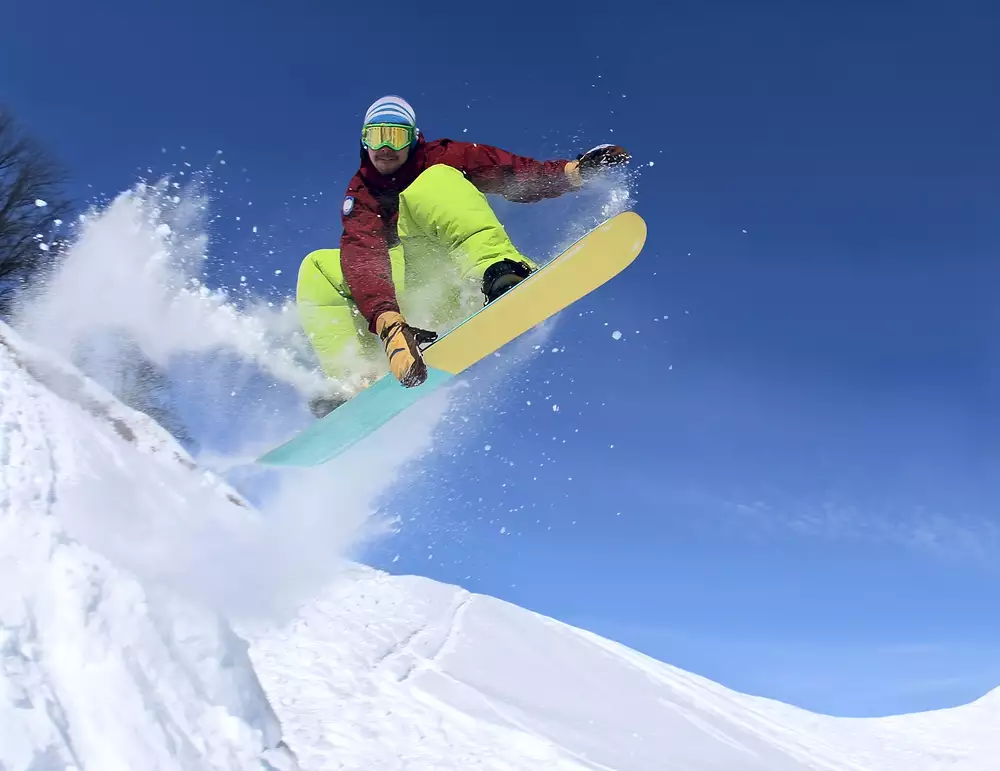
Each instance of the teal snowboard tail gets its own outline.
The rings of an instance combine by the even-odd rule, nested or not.
[[[452,379],[453,375],[429,367],[427,380],[420,387],[406,388],[391,374],[384,375],[374,383],[287,442],[268,452],[258,459],[259,463],[277,466],[315,466],[327,462],[378,429],[382,425]]]

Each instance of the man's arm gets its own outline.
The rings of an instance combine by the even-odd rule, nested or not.
[[[353,301],[368,323],[370,331],[375,332],[374,321],[384,311],[400,312],[392,279],[391,265],[385,231],[385,224],[380,215],[377,202],[365,189],[356,189],[353,184],[349,189],[342,212],[343,234],[341,240],[341,268]]]
[[[580,178],[576,171],[576,161],[566,159],[560,160],[539,161],[529,157],[517,155],[493,146],[444,139],[434,143],[435,147],[429,150],[429,160],[433,163],[444,163],[463,171],[471,182],[483,193],[500,194],[508,200],[516,202],[531,202],[557,197],[579,186]]]

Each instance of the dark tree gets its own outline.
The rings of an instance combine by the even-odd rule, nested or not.
[[[9,318],[18,294],[55,264],[59,243],[53,240],[59,229],[57,222],[68,217],[71,208],[62,191],[66,176],[45,153],[39,144],[19,130],[10,112],[0,106],[0,318]]]

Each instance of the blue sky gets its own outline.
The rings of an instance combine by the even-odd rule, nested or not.
[[[413,4],[108,2],[93,6],[56,0],[7,8],[0,38],[0,89],[5,103],[70,167],[79,196],[109,196],[132,186],[139,175],[183,158],[201,168],[224,150],[233,184],[213,204],[223,215],[252,203],[270,247],[224,217],[213,232],[220,284],[252,263],[287,295],[302,254],[339,238],[338,200],[356,166],[359,117],[374,98],[391,91],[411,100],[426,135],[473,139],[539,158],[571,157],[598,142],[617,141],[631,149],[638,169],[633,197],[651,232],[637,264],[559,320],[544,353],[480,396],[476,427],[460,442],[444,427],[440,452],[425,460],[384,506],[407,515],[402,532],[365,556],[376,566],[454,581],[591,629],[727,685],[833,714],[880,714],[957,705],[1000,685],[1000,624],[992,610],[1000,583],[1000,408],[1000,312],[994,298],[1000,275],[1000,86],[995,3],[651,3],[646,6],[513,2],[490,13]],[[575,202],[564,200],[529,207],[497,205],[516,238],[539,251],[552,246]]]

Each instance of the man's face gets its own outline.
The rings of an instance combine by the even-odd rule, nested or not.
[[[390,175],[397,171],[406,161],[408,158],[410,148],[406,147],[399,151],[396,151],[386,145],[376,150],[367,149],[369,158],[376,170],[383,175]]]

